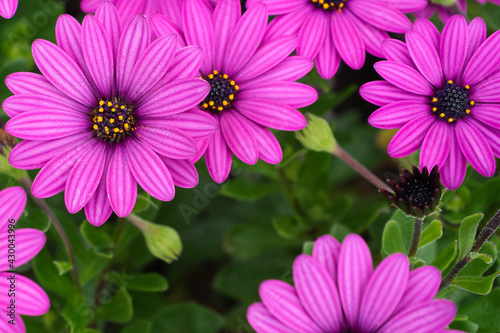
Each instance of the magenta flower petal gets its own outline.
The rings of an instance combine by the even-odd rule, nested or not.
[[[421,37],[419,33],[414,31],[410,31],[405,34],[407,46],[414,63],[422,75],[435,87],[441,87],[444,81],[441,63],[438,53],[435,48],[428,44],[423,37]]]
[[[266,308],[262,303],[253,303],[248,309],[247,313],[247,317],[248,321],[254,330],[258,333],[298,333],[298,332],[288,327],[275,318]]]
[[[86,113],[88,108],[76,101],[65,96],[58,97],[52,96],[41,95],[35,100],[31,94],[18,94],[9,97],[3,101],[2,107],[7,115],[14,117],[19,114],[31,109],[52,109],[57,110],[62,108],[61,105],[64,105],[64,110],[74,110],[79,112]]]
[[[262,283],[259,288],[259,294],[267,310],[277,319],[281,322],[287,324],[287,326],[292,327],[300,332],[307,333],[319,333],[323,332],[305,310],[298,297],[294,288],[288,284],[284,282],[276,280],[267,280]]]
[[[428,1],[426,0],[384,0],[383,2],[387,4],[389,4],[393,7],[398,9],[405,13],[411,13],[420,10],[424,8],[428,5]]]
[[[13,17],[17,9],[18,4],[18,0],[1,0],[0,3],[0,16],[1,16],[6,19],[9,19]]]
[[[276,164],[280,163],[283,157],[283,153],[281,149],[280,145],[278,141],[272,132],[268,129],[250,120],[247,124],[251,129],[255,138],[256,142],[259,152],[259,158],[268,163],[272,164]]]
[[[199,71],[202,61],[203,50],[197,46],[189,46],[176,50],[175,54],[170,67],[168,71],[164,77],[160,80],[159,84],[163,85],[172,81],[175,79],[189,78],[195,76]],[[157,89],[152,88],[152,93],[155,94]]]
[[[342,330],[345,325],[342,313],[342,309],[337,288],[327,270],[323,267],[313,258],[307,255],[300,255],[294,260],[293,270],[295,287],[301,302],[308,313],[321,328],[325,332],[337,332]]]
[[[113,53],[114,59],[116,59],[120,37],[121,36],[122,28],[120,17],[118,12],[115,7],[109,2],[104,2],[103,5],[98,7],[96,11],[95,16],[101,23],[105,32],[109,37],[111,44],[111,48]]]
[[[453,319],[456,312],[456,307],[452,301],[441,299],[437,300],[434,300],[428,303],[419,303],[402,311],[392,318],[382,327],[376,332],[380,333],[408,332],[417,333],[442,332]]]
[[[32,44],[33,57],[35,62],[42,73],[54,86],[70,97],[88,106],[92,106],[95,101],[95,97],[86,78],[75,61],[58,47],[50,42],[43,40],[37,40]]]
[[[355,234],[350,234],[343,241],[340,253],[338,267],[338,286],[341,303],[348,329],[357,329],[358,315],[361,305],[361,301],[367,284],[372,274],[373,269],[372,258],[367,245],[361,237]]]
[[[172,178],[174,184],[179,187],[186,188],[193,188],[198,184],[199,180],[198,174],[196,169],[193,164],[185,160],[175,159],[171,159],[164,156],[160,155],[161,160],[164,162],[169,171]]]
[[[134,177],[141,187],[154,197],[163,201],[169,201],[173,199],[175,194],[175,190],[172,178],[168,169],[156,153],[136,139],[131,139],[124,145],[130,170]]]
[[[92,139],[92,136],[87,132],[80,132],[80,133],[58,139],[41,141],[36,140],[32,141],[25,140],[16,145],[9,156],[9,163],[14,167],[20,169],[36,169],[41,168],[54,157],[64,151],[68,151],[79,145]]]
[[[432,85],[415,69],[407,65],[391,61],[379,61],[374,66],[375,70],[385,79],[389,82],[398,87],[409,92],[421,95],[432,96],[434,92]]]
[[[114,78],[114,61],[112,40],[107,35],[95,17],[91,15],[89,15],[84,18],[82,25],[82,48],[85,61],[89,69],[94,82],[95,82],[102,96],[108,96],[112,93],[111,88]]]
[[[484,176],[491,177],[495,171],[495,158],[490,146],[482,134],[474,125],[470,124],[466,121],[457,122],[456,127],[457,139],[462,152],[471,166]]]
[[[403,126],[394,136],[388,146],[387,150],[390,156],[396,158],[406,156],[416,151],[420,146],[428,130],[435,122],[435,119],[430,113],[413,119]]]
[[[446,79],[456,80],[461,72],[467,54],[468,38],[468,34],[467,23],[464,17],[459,15],[456,15],[449,19],[443,30],[440,45],[440,57],[442,62],[443,72]]]
[[[378,28],[387,31],[399,33],[403,33],[412,28],[412,22],[400,11],[388,6],[383,3],[377,3],[369,1],[354,1],[349,4],[349,8],[359,17],[365,21]]]
[[[106,188],[110,205],[119,217],[124,217],[131,213],[135,204],[137,196],[137,183],[129,168],[129,163],[125,154],[125,148],[121,145],[117,145],[109,165],[106,181]]]
[[[10,91],[15,94],[21,94],[32,93],[46,96],[57,97],[66,97],[62,92],[55,87],[43,76],[39,74],[32,73],[26,72],[20,72],[18,73],[13,73],[7,76],[5,82]]]
[[[366,291],[363,296],[359,312],[358,323],[360,331],[365,332],[375,331],[379,327],[390,317],[405,292],[410,271],[409,259],[403,253],[397,253],[391,255],[382,261],[373,274],[366,288]]]
[[[388,32],[375,27],[359,18],[354,14],[350,11],[345,11],[344,15],[348,16],[350,20],[352,20],[358,28],[364,43],[366,51],[380,58],[385,58],[381,46],[383,41],[389,38]]]
[[[105,170],[102,174],[101,179],[97,188],[92,197],[84,208],[85,215],[90,224],[97,227],[103,224],[108,220],[111,215],[113,211],[110,203],[108,199],[106,188],[106,183],[107,171],[109,166],[109,162],[112,154],[108,152],[107,156]]]
[[[219,0],[214,10],[213,18],[214,26],[214,39],[218,41],[218,42],[214,44],[215,49],[214,51],[213,68],[222,68],[225,62],[225,55],[231,35],[235,27],[241,16],[241,4],[239,0]]]
[[[469,62],[465,68],[462,78],[463,83],[472,86],[485,78],[498,68],[498,64],[500,61],[500,31],[497,31],[487,38],[472,55]]]
[[[220,125],[225,140],[231,152],[242,161],[247,164],[252,165],[256,163],[259,157],[257,145],[253,134],[250,127],[246,124],[250,121],[246,117],[237,112],[223,112],[220,116]]]
[[[482,122],[498,129],[500,129],[500,104],[487,104],[479,103],[475,105],[474,110],[473,117],[481,121]]]
[[[337,267],[340,253],[341,245],[336,239],[329,235],[323,235],[316,240],[313,249],[312,256],[320,265],[324,267],[331,277],[336,284],[337,282]]]
[[[48,140],[61,138],[67,136],[84,131],[88,127],[90,122],[88,118],[85,114],[77,112],[71,112],[55,110],[38,110],[34,111],[27,111],[18,115],[7,122],[5,126],[5,130],[12,135],[22,139],[35,140]]]
[[[141,13],[141,12],[144,7],[147,0],[136,0],[132,2],[126,1],[116,1],[116,5],[117,9],[121,14],[121,16],[124,20],[128,20],[131,17],[139,13],[144,14],[147,14],[143,12]]]
[[[282,36],[263,43],[242,69],[233,78],[238,82],[244,82],[254,78],[257,76],[267,72],[282,62],[293,52],[297,45],[297,39],[293,36]]]
[[[363,66],[365,59],[365,47],[359,31],[352,21],[346,18],[345,15],[336,15],[331,18],[331,34],[332,34],[335,47],[342,58],[348,66],[354,69],[359,69]]]
[[[420,157],[420,169],[426,166],[429,171],[437,164],[441,169],[448,156],[450,148],[450,140],[454,129],[443,121],[437,121],[429,129],[422,143]]]
[[[156,152],[167,157],[177,159],[187,159],[192,157],[197,154],[197,148],[194,139],[187,135],[182,131],[169,126],[155,126],[153,120],[151,126],[139,126],[136,131],[139,140]]]
[[[163,127],[172,127],[190,134],[195,139],[205,138],[211,136],[217,130],[219,126],[212,116],[202,111],[193,109],[188,111],[180,113],[164,118],[156,118],[156,117],[143,120],[142,123],[144,126]]]
[[[15,233],[15,260],[14,264],[16,268],[26,263],[35,257],[45,245],[46,237],[42,231],[35,229],[23,228],[21,229],[17,229]],[[3,251],[0,254],[0,271],[6,271],[11,269],[7,251]],[[5,249],[8,249],[9,240],[8,242],[8,233],[6,232],[0,234],[0,246]],[[7,216],[7,221],[14,218],[12,216]],[[17,201],[15,205],[20,205]],[[5,214],[1,216],[4,218]],[[1,229],[5,229],[2,226]]]
[[[489,143],[491,147],[494,154],[498,157],[500,157],[500,133],[496,129],[481,122],[476,120],[473,116],[469,120],[469,122],[477,128],[484,136]]]
[[[437,52],[440,52],[440,34],[438,30],[432,22],[424,18],[418,18],[414,23],[414,30],[421,34],[430,44],[434,46]]]
[[[50,306],[50,302],[47,295],[40,286],[31,280],[21,275],[7,272],[5,273],[0,272],[0,288],[3,290],[9,290],[10,283],[9,279],[13,274],[15,277],[16,294],[15,298],[16,302],[16,313],[24,315],[37,316],[45,314],[48,310]],[[2,297],[0,300],[0,307],[5,310],[10,302],[10,297]]]
[[[228,176],[231,168],[232,160],[232,153],[224,139],[221,131],[219,128],[212,137],[212,139],[207,148],[205,156],[207,168],[210,175],[215,182],[220,183],[224,182]]]
[[[429,98],[425,96],[413,94],[407,91],[401,89],[385,81],[372,81],[367,83],[366,83],[360,87],[360,95],[366,100],[373,104],[378,106],[382,106],[393,103],[400,100],[413,101],[421,104],[428,103]],[[426,104],[427,110],[429,110],[429,106]]]
[[[267,82],[260,85],[247,89],[242,89],[239,93],[239,98],[244,99],[258,99],[260,98],[274,100],[274,101],[287,104],[294,108],[301,108],[313,104],[318,98],[318,94],[315,89],[305,84],[294,82]]]
[[[306,58],[313,59],[315,58],[324,42],[325,38],[330,34],[327,34],[330,26],[330,17],[325,12],[318,10],[309,15],[308,17],[302,25],[298,35],[297,55],[301,56],[305,56]]]
[[[257,3],[261,2],[265,3],[269,11],[269,15],[277,15],[292,11],[294,11],[299,8],[303,6],[305,0],[248,0],[246,3],[247,7],[249,8]]]
[[[93,195],[97,188],[101,179],[104,169],[107,151],[107,145],[104,143],[99,143],[86,151],[75,164],[69,174],[65,189],[65,203],[69,213],[73,214],[82,209],[84,205],[86,205]]]
[[[328,33],[323,45],[319,51],[317,56],[315,59],[317,69],[320,76],[325,79],[330,79],[334,76],[337,71],[339,67],[341,58],[336,49],[333,43],[333,40],[331,35]]]
[[[487,30],[486,25],[483,19],[479,17],[475,17],[470,23],[468,27],[468,44],[466,60],[468,62],[472,56],[479,47],[485,40],[487,35]]]
[[[410,273],[406,290],[400,302],[394,311],[394,313],[398,313],[411,306],[418,303],[431,301],[433,299],[437,292],[441,283],[441,273],[435,266],[425,266],[416,269],[411,272]]]
[[[286,59],[281,63],[265,73],[260,75],[252,80],[244,82],[245,89],[261,84],[262,82],[283,81],[294,81],[302,77],[308,73],[314,66],[314,62],[304,57],[296,56],[291,56]]]
[[[210,90],[210,86],[206,81],[195,78],[184,78],[186,79],[177,80],[165,85],[149,98],[140,102],[140,114],[146,117],[157,117],[174,115],[190,109],[195,103],[200,103]],[[168,99],[168,103],[164,102]]]
[[[15,325],[10,324],[7,320],[4,320],[0,321],[0,331],[2,332],[17,333],[26,333],[26,329],[23,321],[22,320],[21,316],[16,314],[15,317]],[[0,315],[7,317],[7,313],[2,310],[2,312],[0,312]],[[9,316],[9,320],[11,320],[10,318]]]
[[[234,29],[234,30],[227,48],[224,66],[224,71],[227,75],[231,76],[237,73],[247,63],[258,48],[261,42],[266,29],[268,19],[266,6],[262,4],[257,4],[249,9],[244,13]]]
[[[141,15],[137,15],[128,22],[122,33],[119,41],[116,68],[116,80],[119,94],[123,95],[127,92],[126,88],[130,85],[130,81],[133,80],[132,74],[134,66],[137,62],[140,56],[145,50],[149,44],[151,35],[149,26],[145,17]]]
[[[2,204],[0,207],[0,232],[5,232],[10,220],[14,219],[16,223],[20,217],[26,204],[27,198],[26,193],[21,187],[15,186],[17,187],[11,187],[0,191],[0,201]],[[4,253],[8,253],[5,250]],[[4,261],[5,263],[8,261]]]
[[[200,0],[185,0],[183,7],[182,17],[183,19],[183,29],[187,43],[187,44],[200,46],[204,52],[203,63],[202,61],[201,71],[206,74],[210,73],[212,70],[212,61],[213,63],[215,49],[214,44],[214,27],[213,29],[211,14],[208,8],[201,3]]]
[[[74,149],[62,152],[50,160],[40,171],[33,182],[32,188],[32,192],[35,197],[44,198],[52,196],[60,192],[65,188],[65,184],[73,166],[83,154],[95,144],[94,140],[90,140],[86,142],[82,142],[77,146]]]
[[[304,116],[295,109],[286,104],[264,99],[253,99],[251,100],[239,100],[234,102],[235,109],[250,119],[261,125],[275,129],[293,131],[301,129],[305,127],[307,122]]]
[[[368,122],[373,126],[378,128],[389,129],[399,128],[415,118],[419,117],[428,113],[430,110],[429,106],[421,102],[415,102],[409,99],[407,100],[400,101],[385,105],[373,112],[368,119]]]
[[[157,37],[162,37],[160,36],[168,35],[173,33],[178,36],[177,41],[177,48],[181,48],[186,46],[185,37],[183,32],[178,26],[163,15],[158,13],[153,15],[150,19],[151,28]]]
[[[473,86],[469,95],[472,100],[481,102],[500,103],[500,79],[495,79],[497,80],[479,82],[478,84]],[[488,108],[490,104],[478,104],[473,108],[475,114],[477,108]],[[491,104],[494,107],[499,105],[497,104]],[[484,122],[488,124],[488,121]]]
[[[388,60],[398,62],[409,66],[415,68],[415,65],[407,47],[405,43],[399,40],[395,39],[386,39],[382,44],[383,51],[384,55]]]
[[[301,27],[304,22],[314,11],[314,6],[302,6],[298,9],[293,11],[288,12],[287,14],[278,16],[273,19],[268,26],[263,39],[266,41],[280,36],[287,35],[297,35]],[[247,6],[248,8],[248,1]]]
[[[135,79],[132,85],[129,80],[129,86],[125,89],[127,92],[127,96],[131,102],[136,101],[156,84],[162,77],[170,65],[175,53],[176,39],[176,35],[167,35],[157,39],[149,45],[139,57],[131,75]]]
[[[467,168],[467,161],[460,148],[455,131],[452,131],[452,134],[450,138],[450,148],[448,158],[444,164],[440,171],[441,175],[441,180],[446,188],[453,190],[457,189],[462,183],[465,177]]]

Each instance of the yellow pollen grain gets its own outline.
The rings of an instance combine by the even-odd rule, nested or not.
[[[114,108],[112,108],[111,111],[114,112],[117,110]]]
[[[97,121],[100,122],[104,121],[103,120],[103,117],[99,116],[98,118],[97,116]]]
[[[115,120],[113,119],[108,120],[111,122],[109,123],[114,123]]]
[[[104,101],[102,100],[100,100],[99,103],[100,106],[103,106],[104,105]]]
[[[437,102],[438,100],[435,96],[432,100],[432,102]]]
[[[117,104],[116,103],[114,107],[117,108],[118,108],[119,105]]]
[[[445,115],[446,114],[442,113],[440,115],[441,118],[445,117]]]
[[[229,99],[232,100],[234,99],[234,94],[230,94],[232,95],[229,95]]]
[[[119,131],[119,128],[115,128],[112,130],[116,133],[120,132]]]
[[[315,3],[319,0],[312,0],[313,3]]]
[[[225,100],[222,102],[224,106],[227,106],[228,104],[229,103]]]
[[[324,5],[323,3],[323,9],[325,9],[325,10],[329,8],[329,4],[325,3]]]
[[[218,109],[219,111],[223,111],[223,107],[219,106]]]
[[[118,118],[119,120],[123,120],[123,116],[120,115]]]
[[[217,69],[216,71],[215,69],[213,72],[214,75],[217,75],[218,73]]]
[[[214,101],[209,101],[209,105],[212,106],[214,106]]]
[[[98,108],[100,109],[97,111],[102,112],[105,110],[103,108]]]
[[[231,80],[230,82],[231,83],[229,84],[234,86],[235,85],[235,81]]]
[[[449,118],[448,121],[449,123],[450,121],[450,123],[454,121],[453,118]]]
[[[324,0],[319,0],[319,3],[322,4],[324,3]]]
[[[208,77],[209,79],[213,79],[214,77],[214,75],[213,74],[209,74]]]
[[[125,109],[125,105],[120,106],[121,109],[124,110]]]
[[[228,79],[228,75],[226,74],[224,74],[223,77],[224,79]]]
[[[434,106],[432,109],[433,112],[436,112],[437,110],[436,106],[435,108]]]
[[[449,84],[453,84],[453,80],[449,80],[448,83]]]
[[[125,123],[124,126],[124,127],[127,131],[129,128],[129,124]]]
[[[470,89],[470,86],[469,85],[465,85],[465,89]]]
[[[235,85],[235,90],[239,90],[239,86],[237,85]]]
[[[204,108],[208,108],[208,104],[207,103],[203,103],[202,106]]]
[[[470,104],[472,106],[476,103],[474,101],[470,101],[469,105]]]
[[[94,130],[97,130],[98,129],[98,125],[96,124],[94,124],[93,127]]]
[[[109,129],[106,125],[105,130],[107,134],[109,131]]]
[[[466,114],[470,114],[470,109],[467,109],[465,110]]]
[[[110,103],[108,100],[107,106],[110,107],[113,105],[111,101]]]
[[[339,6],[339,8],[341,8],[345,7],[344,6],[344,3],[340,3]],[[342,10],[339,9],[339,11],[339,12]]]

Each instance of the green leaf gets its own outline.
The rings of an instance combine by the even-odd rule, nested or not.
[[[407,252],[403,242],[401,230],[399,225],[395,220],[391,220],[386,223],[383,234],[382,238],[383,248],[384,252],[388,255],[399,252],[403,253]]]
[[[112,245],[112,240],[110,236],[101,228],[96,227],[92,225],[85,219],[80,226],[80,231],[82,235],[85,239],[87,241],[92,245],[98,247],[104,247]]]
[[[151,321],[147,320],[137,320],[132,323],[126,326],[120,333],[139,333],[137,332],[144,333],[150,333],[153,327],[153,323]]]
[[[310,255],[312,255],[312,253],[315,241],[305,241],[303,245],[302,253]]]
[[[73,293],[65,296],[70,297],[69,301],[65,306],[61,313],[62,317],[69,323],[71,333],[79,333],[84,331],[86,327],[86,323],[88,310],[86,305],[81,295]]]
[[[86,263],[84,267],[79,271],[80,279],[83,286],[91,279],[99,275],[104,268],[108,262],[112,257],[112,253],[104,253],[100,252],[95,248],[91,248],[89,252],[89,258]]]
[[[330,164],[331,156],[333,155],[326,153],[322,152],[308,151],[305,155],[304,160],[299,171],[299,184],[306,184],[311,181],[320,176],[324,175],[328,168]]]
[[[486,295],[491,291],[493,283],[496,277],[500,275],[500,271],[488,276],[458,276],[454,278],[451,284],[465,290],[475,294]]]
[[[157,292],[164,291],[168,289],[168,283],[166,279],[161,275],[157,273],[146,273],[144,274],[132,275],[130,279],[125,283],[124,282],[124,287],[130,290],[136,290],[146,292]]]
[[[106,304],[102,300],[103,305],[96,309],[96,319],[101,320],[105,320],[116,323],[125,323],[129,321],[133,316],[133,310],[132,299],[128,293],[125,288],[121,288],[111,299],[106,301]]]
[[[268,181],[264,183],[258,182],[254,180],[246,178],[238,178],[222,185],[220,193],[225,196],[238,200],[250,202],[265,196],[274,192],[279,188],[275,183]]]
[[[152,318],[155,322],[153,333],[175,332],[190,333],[217,333],[223,326],[225,321],[223,317],[209,308],[193,303],[186,303],[184,304],[177,304],[165,307],[156,312]]]
[[[102,333],[102,331],[95,329],[86,328],[84,332],[85,333]]]
[[[485,242],[478,253],[487,255],[491,257],[492,261],[491,263],[487,263],[483,260],[473,260],[467,264],[467,266],[459,272],[458,276],[482,276],[493,264],[496,259],[497,255],[497,250],[496,245],[490,242]]]
[[[39,253],[31,262],[37,280],[44,289],[54,292],[65,299],[70,295],[74,294],[74,287],[68,273],[61,276],[58,271],[47,249],[46,248],[39,252]]]
[[[457,242],[455,239],[455,241],[445,248],[439,255],[439,256],[430,264],[436,267],[442,272],[453,262],[456,256],[457,252]]]
[[[442,231],[443,225],[440,221],[436,220],[435,220],[431,222],[431,224],[423,231],[419,244],[419,248],[421,248],[425,246],[434,242],[442,237],[443,233]]]
[[[467,320],[457,320],[457,317],[455,317],[454,321],[450,324],[450,328],[457,330],[458,330],[471,333],[477,333],[479,328],[479,325],[471,321]]]
[[[272,220],[273,227],[280,236],[287,239],[294,239],[299,233],[299,225],[296,217],[287,215],[277,217]]]
[[[469,320],[480,324],[481,332],[500,332],[500,320],[497,319],[500,317],[500,288],[494,288],[489,294],[483,297],[479,297],[469,302],[462,304],[459,308],[459,314],[466,314]]]
[[[73,268],[73,266],[70,262],[64,261],[53,261],[53,263],[56,267],[58,271],[59,275],[63,275],[68,272]]]
[[[469,257],[473,259],[473,260],[478,259],[482,260],[484,263],[489,264],[493,262],[493,260],[491,256],[483,253],[471,252],[469,255]]]
[[[415,257],[412,257],[408,259],[410,259],[410,263],[412,268],[412,270],[414,270],[420,267],[426,266],[426,262],[423,260],[419,258]]]
[[[472,247],[474,243],[475,238],[479,223],[483,218],[485,214],[479,213],[466,217],[461,223],[459,230],[459,236],[458,240],[459,244],[459,252],[458,261],[465,257]]]
[[[134,206],[133,213],[135,213],[136,214],[148,209],[150,205],[154,205],[155,206],[149,194],[145,193],[146,194],[141,194],[137,195],[137,198],[136,203]],[[159,207],[154,207],[157,208]]]

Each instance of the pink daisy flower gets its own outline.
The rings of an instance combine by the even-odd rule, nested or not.
[[[435,4],[428,0],[428,5],[424,8],[414,13],[417,17],[428,18],[432,17],[434,14],[436,12],[441,20],[445,22],[454,14],[456,14],[456,9],[454,13],[451,7]],[[459,10],[463,13],[467,13],[467,0],[457,0],[456,3]],[[491,2],[500,5],[500,0],[489,0]],[[488,1],[486,0],[476,0],[483,5]]]
[[[29,261],[36,256],[43,247],[46,241],[45,234],[39,230],[26,228],[22,229],[14,229],[10,226],[18,221],[24,209],[27,199],[25,191],[20,187],[13,187],[0,191],[0,244],[0,290],[2,290],[2,297],[0,297],[0,312],[1,316],[0,327],[0,332],[26,333],[23,321],[19,315],[37,316],[45,314],[51,306],[48,296],[38,284],[27,278],[11,271]],[[14,284],[15,294],[11,296],[7,294],[11,288],[11,284]],[[14,310],[10,312],[11,300],[15,301]]]
[[[259,293],[263,303],[252,303],[247,312],[247,318],[251,326],[259,333],[376,333],[435,333],[444,332],[446,327],[454,318],[456,311],[454,303],[448,300],[434,298],[441,282],[441,275],[437,268],[430,266],[422,267],[410,272],[410,265],[407,257],[401,253],[393,254],[383,260],[374,271],[370,252],[366,243],[359,235],[349,234],[341,244],[329,235],[321,236],[315,243],[312,256],[301,254],[295,260],[293,266],[293,276],[294,286],[280,280],[267,280],[260,285]],[[445,332],[460,332],[453,329]]]
[[[389,37],[388,32],[403,33],[411,28],[411,22],[403,13],[411,12],[424,8],[428,0],[403,0],[399,1],[385,0],[380,1],[362,0],[247,0],[247,8],[251,8],[255,4],[262,1],[268,6],[270,15],[278,15],[270,24],[264,37],[264,41],[286,34],[298,35],[297,55],[314,59],[319,74],[326,79],[332,78],[337,71],[341,58],[350,68],[359,69],[363,66],[365,59],[365,51],[379,57],[383,57],[381,42]]]
[[[0,0],[0,16],[1,16],[6,19],[9,19],[13,17],[17,9],[18,4],[18,0]]]
[[[500,32],[495,33],[486,39],[486,26],[481,18],[474,19],[468,27],[464,17],[455,14],[446,24],[441,35],[430,21],[423,19],[416,20],[414,29],[406,34],[406,43],[394,39],[384,42],[384,51],[388,60],[375,63],[375,70],[386,80],[370,82],[361,87],[360,94],[368,101],[381,107],[369,117],[369,123],[378,128],[388,129],[401,128],[393,138],[388,147],[389,155],[396,158],[406,156],[420,149],[420,167],[431,169],[434,165],[438,165],[443,184],[449,189],[457,189],[464,180],[468,161],[481,175],[491,177],[495,171],[495,155],[500,157],[500,100],[498,92],[500,88]]]
[[[289,57],[295,48],[297,43],[295,36],[279,36],[262,42],[267,25],[268,15],[266,6],[261,3],[251,7],[241,16],[240,0],[220,0],[213,12],[202,4],[201,0],[186,0],[183,9],[183,35],[185,39],[180,45],[200,45],[204,51],[204,57],[199,75],[210,84],[211,89],[209,94],[200,104],[201,108],[215,119],[220,126],[213,136],[205,140],[199,141],[200,156],[204,153],[209,173],[216,182],[223,182],[230,172],[233,154],[246,164],[255,164],[259,158],[268,163],[277,164],[282,160],[282,150],[276,138],[268,128],[291,131],[302,129],[306,124],[305,117],[296,109],[312,104],[317,98],[317,92],[309,86],[294,82],[310,71],[314,63],[304,57]],[[171,32],[172,26],[164,16],[157,14],[151,18],[153,28],[158,36]]]
[[[211,135],[217,129],[217,123],[204,112],[192,108],[200,103],[210,90],[208,83],[193,76],[199,70],[202,54],[200,48],[193,46],[176,50],[176,35],[166,35],[152,42],[149,25],[145,16],[137,15],[121,30],[119,14],[113,5],[106,2],[97,9],[96,16],[87,14],[81,26],[72,16],[63,15],[58,19],[56,30],[57,46],[45,40],[36,40],[33,45],[33,58],[43,75],[28,73],[15,73],[6,78],[6,84],[15,95],[5,100],[2,107],[11,118],[5,127],[7,133],[25,140],[14,148],[9,157],[11,164],[20,169],[42,168],[33,183],[32,192],[37,197],[43,198],[55,195],[63,190],[67,209],[72,214],[83,208],[90,223],[97,225],[104,223],[113,211],[120,217],[128,216],[136,202],[137,184],[154,197],[164,201],[172,200],[175,192],[174,185],[189,188],[199,183],[195,167],[188,160],[198,153],[195,141]]]

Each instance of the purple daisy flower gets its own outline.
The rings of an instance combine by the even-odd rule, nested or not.
[[[33,183],[32,192],[37,197],[46,198],[65,190],[65,202],[69,213],[75,213],[84,207],[88,221],[96,226],[104,223],[113,211],[120,217],[128,215],[133,209],[137,194],[137,183],[147,192],[159,200],[168,201],[174,197],[174,186],[193,188],[199,181],[195,166],[188,160],[198,153],[195,141],[211,135],[217,128],[217,123],[204,112],[192,108],[201,102],[210,90],[208,83],[195,77],[201,62],[202,52],[199,47],[191,46],[177,50],[176,35],[166,35],[152,42],[149,25],[145,16],[137,15],[121,30],[119,14],[113,5],[106,2],[97,9],[96,16],[87,14],[81,26],[72,16],[63,15],[58,19],[56,30],[57,46],[45,40],[36,40],[33,45],[33,58],[43,75],[28,73],[15,73],[6,78],[6,84],[15,95],[5,100],[2,107],[11,118],[6,125],[6,132],[25,140],[14,148],[9,157],[11,164],[20,169],[42,168]]]
[[[393,254],[384,259],[374,271],[370,252],[366,243],[359,235],[351,234],[344,239],[342,245],[330,235],[321,236],[315,243],[312,256],[301,254],[295,260],[293,266],[293,276],[294,286],[280,280],[267,280],[260,285],[259,293],[263,303],[252,303],[247,312],[247,318],[251,326],[259,333],[362,333],[366,332],[387,333],[442,333],[455,316],[456,306],[452,301],[434,298],[441,282],[441,275],[438,269],[432,266],[425,266],[410,272],[408,257],[400,253]],[[453,329],[445,332],[460,332]]]
[[[338,69],[341,58],[350,68],[359,69],[363,66],[365,59],[365,51],[379,57],[383,57],[381,46],[382,41],[390,37],[387,32],[403,33],[411,28],[411,22],[403,13],[411,12],[424,8],[427,4],[427,0],[403,0],[399,1],[385,0],[377,1],[363,0],[247,0],[247,8],[251,8],[255,4],[261,1],[268,6],[270,15],[278,15],[270,24],[264,37],[264,42],[279,35],[292,34],[298,36],[297,54],[315,60],[318,73],[325,79],[332,78]]]
[[[25,327],[20,315],[37,316],[45,314],[50,309],[50,301],[44,290],[36,283],[20,274],[9,272],[33,259],[45,245],[46,237],[42,231],[28,228],[18,229],[13,234],[10,225],[15,225],[21,216],[26,204],[27,197],[25,191],[20,187],[13,187],[0,191],[0,244],[1,251],[0,256],[0,287],[3,291],[0,300],[0,314],[2,318],[0,322],[0,332],[25,333]],[[11,283],[15,283],[15,311],[11,314],[10,307],[11,297],[7,297],[6,293],[10,288]],[[12,320],[16,325],[7,322]],[[9,252],[10,248],[16,252]]]
[[[18,0],[0,0],[0,16],[1,16],[6,19],[9,19],[13,17],[17,9],[18,5]]]
[[[389,155],[396,158],[406,156],[420,149],[420,168],[438,165],[443,184],[449,189],[457,189],[464,180],[468,161],[481,175],[491,177],[495,171],[495,155],[500,157],[500,100],[498,92],[500,88],[500,32],[495,33],[486,39],[486,26],[481,18],[474,19],[469,26],[463,16],[455,15],[445,25],[442,36],[430,21],[421,18],[416,20],[414,29],[406,34],[406,43],[394,39],[384,42],[384,51],[388,60],[375,63],[375,69],[386,81],[369,82],[361,87],[360,94],[368,101],[381,107],[369,117],[369,123],[374,127],[386,129],[401,128],[393,138],[388,147]]]
[[[255,164],[259,158],[266,162],[276,164],[282,160],[282,150],[276,138],[268,128],[291,131],[302,129],[306,124],[306,118],[296,109],[312,104],[317,98],[316,90],[304,84],[294,82],[310,71],[313,65],[312,61],[300,56],[289,57],[298,43],[295,36],[279,36],[262,42],[268,20],[267,7],[262,3],[254,5],[241,16],[240,0],[220,0],[213,12],[202,4],[201,0],[186,0],[183,9],[183,31],[182,35],[185,39],[180,45],[200,45],[204,51],[204,57],[199,75],[211,85],[210,94],[199,105],[219,123],[220,127],[212,137],[199,142],[200,156],[204,153],[209,173],[216,182],[224,182],[230,171],[233,154],[246,164]],[[156,14],[151,19],[153,28],[158,36],[171,32],[172,24],[164,16]]]
[[[441,5],[435,4],[428,0],[428,5],[424,8],[414,13],[417,17],[428,18],[432,17],[434,14],[436,12],[441,20],[445,22],[452,16],[457,13],[457,11],[448,6]],[[459,10],[463,13],[467,12],[467,0],[457,0],[456,4]],[[491,2],[500,5],[500,0],[489,0]],[[483,5],[488,1],[486,0],[476,0]]]

